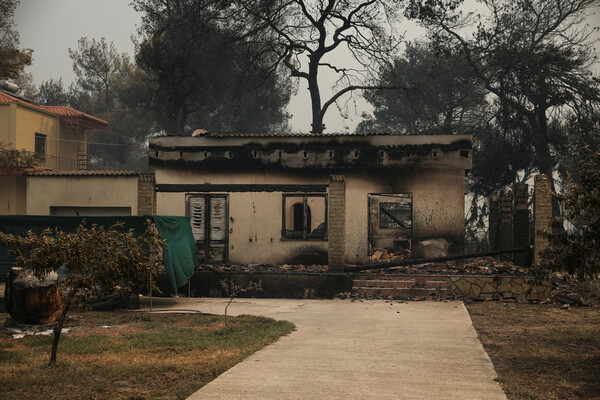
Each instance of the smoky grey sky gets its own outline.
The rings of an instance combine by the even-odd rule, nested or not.
[[[52,78],[57,79],[62,77],[63,82],[67,87],[75,78],[67,49],[77,47],[77,40],[82,37],[98,39],[104,37],[113,42],[118,51],[127,53],[133,58],[134,46],[131,40],[132,35],[137,37],[137,28],[142,18],[129,4],[130,0],[22,0],[15,14],[15,21],[21,37],[21,46],[34,49],[33,64],[26,71],[32,73],[37,84]],[[325,119],[326,131],[331,132],[353,131],[361,119],[362,112],[370,112],[370,106],[357,94],[344,96],[338,103],[344,109],[340,110],[332,106],[328,111]],[[288,112],[292,114],[291,127],[293,131],[304,132],[309,131],[311,121],[310,102],[306,81],[300,80],[298,87],[297,94],[293,97],[288,107]],[[324,101],[330,93],[329,88],[336,78],[327,71],[323,71],[320,78]],[[416,31],[411,36],[418,31],[414,25],[408,29]],[[335,57],[351,57],[340,53]]]
[[[135,12],[129,4],[130,0],[22,0],[15,14],[15,20],[21,39],[21,46],[34,49],[33,64],[26,71],[32,73],[37,84],[52,78],[56,79],[61,78],[67,87],[75,78],[67,49],[77,47],[77,40],[82,37],[98,39],[105,37],[109,42],[113,42],[118,51],[127,53],[133,58],[135,48],[130,37],[137,36],[137,27],[141,20],[141,15]],[[332,107],[328,111],[325,118],[326,132],[353,131],[360,121],[363,112],[370,112],[372,108],[356,93],[351,97],[347,94],[338,102],[342,110]],[[288,107],[288,112],[292,114],[291,127],[293,131],[305,132],[310,130],[311,115],[310,110],[310,101],[305,80],[300,80],[297,95],[293,97]],[[405,38],[411,40],[422,36],[425,31],[413,24],[403,21],[399,31],[406,34]],[[323,100],[331,94],[329,88],[336,77],[325,70],[320,79]],[[593,26],[600,26],[599,14],[589,16],[588,21]],[[334,56],[343,59],[344,64],[351,61],[347,54],[339,53]],[[467,2],[473,4],[473,0]]]

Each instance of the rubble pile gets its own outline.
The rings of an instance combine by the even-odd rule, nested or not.
[[[565,276],[561,277],[557,276],[552,279],[552,298],[555,303],[563,304],[565,308],[572,306],[596,306],[600,305],[600,294],[599,289],[595,286],[593,282],[581,282],[572,277]]]
[[[400,250],[389,252],[385,249],[376,249],[370,257],[370,262],[385,262],[400,261],[405,260],[410,258],[411,253],[409,249]]]
[[[321,273],[328,272],[328,265],[291,265],[285,264],[281,265],[263,264],[247,264],[233,265],[217,264],[211,265],[203,264],[198,267],[198,270],[206,270],[221,273]]]
[[[443,275],[499,275],[522,276],[530,275],[528,269],[518,266],[511,262],[492,257],[483,257],[474,259],[466,260],[463,265],[453,265],[446,263],[431,263],[371,270],[364,272],[371,274],[420,274]],[[323,273],[328,272],[328,265],[301,265],[285,264],[281,265],[263,264],[250,264],[232,265],[216,264],[210,265],[204,264],[199,267],[199,270],[207,270],[222,273]],[[397,261],[407,259],[410,255],[405,252],[382,252],[378,256],[377,262]]]
[[[384,269],[379,272],[372,270],[372,273],[392,274],[420,274],[443,275],[497,275],[526,276],[530,274],[528,268],[521,267],[516,265],[510,261],[505,261],[498,258],[490,257],[481,257],[478,258],[466,260],[463,265],[453,265],[446,263],[429,263],[410,266],[392,267]]]

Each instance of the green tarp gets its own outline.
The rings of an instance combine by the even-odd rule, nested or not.
[[[189,217],[177,217],[153,215],[153,219],[162,238],[166,240],[166,245],[163,251],[163,261],[175,293],[177,293],[177,289],[186,284],[194,273],[195,269],[195,265],[199,262],[195,246],[195,243],[190,223]]]
[[[193,274],[198,260],[189,217],[149,215],[143,216],[88,217],[74,216],[4,216],[0,215],[0,231],[21,236],[25,235],[29,230],[38,234],[47,228],[58,229],[67,232],[74,232],[85,218],[87,227],[93,224],[109,227],[118,222],[123,222],[126,229],[133,229],[136,234],[142,235],[146,228],[146,221],[150,219],[155,223],[159,232],[166,243],[163,253],[163,261],[165,268],[175,292],[180,287],[184,285]],[[4,244],[0,242],[0,274],[7,273],[12,264],[12,260],[8,254],[8,250]]]

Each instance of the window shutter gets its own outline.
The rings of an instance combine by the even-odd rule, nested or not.
[[[226,213],[226,203],[227,199],[224,197],[210,197],[210,207],[211,211],[210,216],[210,240],[226,240],[227,236],[226,227],[227,226],[226,221],[227,216]]]
[[[203,197],[194,197],[189,199],[189,210],[190,222],[192,227],[192,231],[195,241],[200,241],[201,242],[205,240],[205,226],[206,204],[206,199]]]

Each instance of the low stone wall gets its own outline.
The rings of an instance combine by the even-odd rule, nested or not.
[[[448,276],[447,281],[447,295],[452,296],[468,298],[476,297],[494,299],[505,299],[514,298],[520,300],[547,300],[551,298],[551,287],[549,282],[537,282],[531,277],[497,276]]]
[[[353,276],[341,273],[228,273],[222,273],[202,271],[196,271],[190,282],[190,290],[192,297],[227,297],[226,293],[222,292],[220,282],[225,279],[232,281],[243,287],[247,287],[249,283],[261,281],[263,292],[248,292],[240,294],[239,297],[276,298],[333,298],[336,293],[349,292],[352,288]],[[157,283],[162,292],[162,296],[169,296],[173,294],[173,290],[166,275],[161,275]],[[178,290],[180,295],[187,296],[188,288],[186,284]]]
[[[209,271],[196,271],[190,282],[190,290],[192,297],[228,297],[222,290],[220,282],[224,279],[234,282],[243,287],[247,287],[249,283],[261,281],[263,291],[242,293],[239,297],[280,298],[333,298],[336,294],[352,292],[353,280],[365,275],[359,275],[339,273],[321,273],[233,272],[221,273]],[[546,300],[551,298],[551,288],[549,282],[535,283],[532,277],[492,275],[451,275],[445,277],[447,282],[446,297],[471,298],[508,299],[513,298],[524,301],[529,300]],[[166,274],[160,276],[157,283],[162,292],[161,296],[169,296],[174,294]],[[187,296],[189,287],[185,285],[178,290],[180,295]]]

